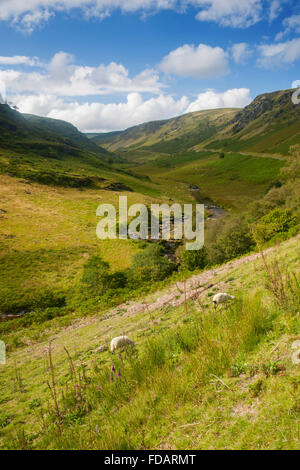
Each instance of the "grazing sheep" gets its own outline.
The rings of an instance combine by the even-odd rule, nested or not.
[[[218,293],[213,297],[213,301],[216,310],[217,306],[227,302],[235,299],[235,297],[230,295],[226,293]]]
[[[110,346],[111,353],[112,352],[114,352],[116,350],[126,346],[129,345],[133,347],[134,346],[134,342],[128,337],[123,335],[123,336],[116,337],[112,339]]]

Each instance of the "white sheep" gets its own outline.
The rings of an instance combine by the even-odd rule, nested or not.
[[[129,345],[133,347],[134,347],[135,344],[134,343],[129,337],[123,335],[118,337],[113,338],[110,344],[110,348],[111,352],[114,352],[116,350],[126,346]]]
[[[217,306],[227,302],[235,299],[235,297],[226,293],[217,293],[213,298],[213,302],[216,310]]]

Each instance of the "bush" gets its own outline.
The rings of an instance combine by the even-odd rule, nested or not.
[[[93,295],[96,297],[103,295],[107,291],[111,289],[117,289],[125,287],[127,281],[125,273],[121,272],[117,272],[112,274],[109,271],[110,268],[108,263],[102,260],[101,256],[93,256],[88,260],[84,266],[84,270],[83,275],[81,279],[81,288],[83,291],[87,291],[89,295]]]
[[[268,241],[281,234],[285,234],[290,232],[293,233],[295,228],[297,225],[297,217],[293,215],[289,209],[282,209],[276,208],[269,212],[268,214],[261,218],[259,222],[255,225],[254,229],[254,233],[255,239],[259,242],[264,242]]]
[[[203,269],[207,264],[207,252],[205,248],[200,249],[202,250],[187,251],[189,250],[184,251],[182,258],[182,266],[190,271],[193,271],[197,269]]]
[[[244,221],[240,219],[232,219],[227,222],[221,232],[221,235],[217,238],[216,242],[212,244],[209,250],[209,264],[219,264],[247,253],[254,248],[255,244],[250,232],[248,224]]]
[[[132,281],[135,282],[142,283],[152,281],[159,281],[164,279],[173,272],[176,267],[175,264],[170,261],[164,257],[164,251],[162,247],[157,245],[150,245],[142,251],[134,255],[131,267],[129,271],[129,275]]]
[[[84,268],[83,274],[81,280],[82,289],[87,290],[95,295],[101,295],[105,290],[108,286],[109,282],[109,264],[103,261],[100,256],[93,256],[85,263]]]

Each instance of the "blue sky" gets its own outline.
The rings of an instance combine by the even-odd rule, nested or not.
[[[300,3],[296,0],[46,0],[0,0],[0,93],[17,106],[21,111],[70,121],[83,131],[107,131],[121,129],[147,121],[167,118],[187,112],[220,107],[243,107],[259,94],[268,91],[291,88],[293,82],[300,79]]]

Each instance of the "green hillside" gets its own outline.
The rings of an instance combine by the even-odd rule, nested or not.
[[[224,125],[234,117],[237,111],[233,109],[220,109],[186,114],[175,118],[163,121],[155,121],[136,126],[122,132],[101,134],[91,139],[111,151],[119,149],[130,151],[141,148],[154,151],[166,153],[174,152],[187,149],[195,145],[201,141],[207,139],[224,127]]]
[[[63,121],[31,115],[21,114],[7,105],[0,105],[0,142],[1,148],[5,148],[21,152],[24,148],[45,156],[49,158],[57,156],[57,152],[61,157],[69,155],[80,156],[80,151],[85,151],[103,159],[110,154],[106,150],[102,149],[96,145],[80,132],[72,125]]]
[[[293,104],[291,100],[292,90],[284,90],[260,95],[248,106],[242,110],[234,109],[223,109],[195,112],[167,120],[148,123],[133,127],[121,132],[114,132],[90,137],[95,142],[110,150],[122,150],[128,152],[128,157],[132,158],[131,153],[138,149],[170,154],[187,150],[204,148],[237,151],[246,151],[252,153],[267,153],[287,155],[290,146],[300,143],[300,107]]]
[[[64,121],[54,119],[46,118],[28,114],[22,114],[32,129],[36,129],[36,133],[41,135],[46,140],[52,141],[58,140],[72,147],[76,147],[85,151],[93,153],[103,158],[103,157],[111,155],[106,150],[96,145],[82,133],[77,130],[76,127],[69,123]]]
[[[157,189],[140,178],[136,178],[112,166],[112,164],[122,165],[122,158],[100,147],[94,143],[72,125],[63,121],[30,115],[23,115],[7,105],[0,105],[0,173],[18,177],[48,185],[84,188],[104,188],[116,183],[123,185],[125,190],[129,189],[147,193],[158,193]]]
[[[239,151],[255,153],[263,153],[288,155],[290,146],[295,145],[300,143],[300,107],[293,104],[291,98],[293,90],[287,90],[260,95],[248,106],[236,114],[229,127],[224,130],[218,135],[200,145],[202,147],[217,149],[229,149],[232,151]]]

